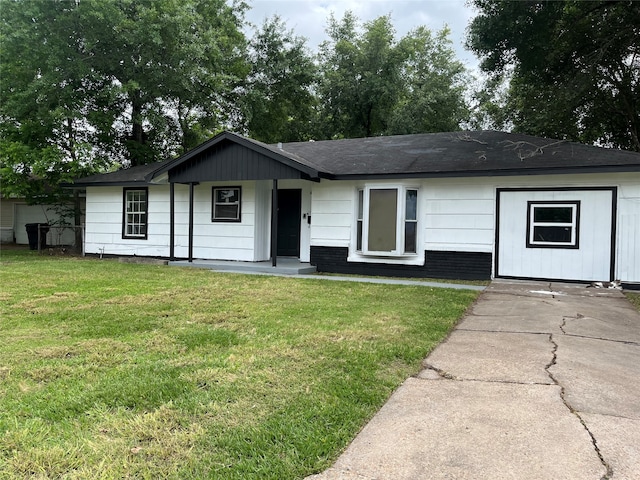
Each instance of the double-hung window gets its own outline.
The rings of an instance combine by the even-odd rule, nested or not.
[[[212,192],[212,222],[241,222],[241,187],[213,187]]]
[[[122,237],[128,239],[147,239],[148,188],[125,188],[123,194],[123,230]]]
[[[356,238],[356,251],[364,255],[381,256],[392,256],[413,255],[417,253],[418,218],[417,213],[417,189],[404,187],[368,186],[357,191]]]
[[[579,248],[579,235],[580,201],[536,202],[529,201],[528,206],[527,248]]]

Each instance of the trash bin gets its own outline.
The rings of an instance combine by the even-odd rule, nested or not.
[[[30,223],[25,225],[26,230],[28,238],[29,246],[31,250],[38,250],[38,242],[39,230],[40,232],[40,249],[46,249],[46,236],[49,230],[49,225],[45,223]]]

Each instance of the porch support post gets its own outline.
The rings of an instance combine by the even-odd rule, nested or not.
[[[193,243],[194,221],[194,188],[196,183],[189,183],[189,214],[188,237],[188,262],[191,263],[193,262]]]
[[[271,250],[272,266],[275,267],[277,266],[277,239],[278,227],[277,229],[278,221],[278,180],[273,178],[272,195],[272,201],[271,224]]]
[[[175,183],[171,182],[170,185],[170,217],[169,248],[169,257],[171,261],[175,260],[175,223]]]

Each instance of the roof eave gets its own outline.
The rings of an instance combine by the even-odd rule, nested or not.
[[[359,180],[382,179],[421,178],[450,178],[473,177],[514,176],[572,174],[605,173],[615,173],[640,172],[640,165],[605,165],[607,166],[584,167],[533,168],[523,169],[498,169],[422,172],[398,173],[377,173],[367,174],[363,173],[326,175],[322,177],[332,180]]]

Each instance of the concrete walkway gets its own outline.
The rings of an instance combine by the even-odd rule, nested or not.
[[[446,341],[436,348],[424,362],[424,369],[417,377],[406,380],[330,469],[308,480],[519,479],[631,480],[640,478],[640,316],[618,290],[591,289],[581,285],[496,280],[490,285]]]

